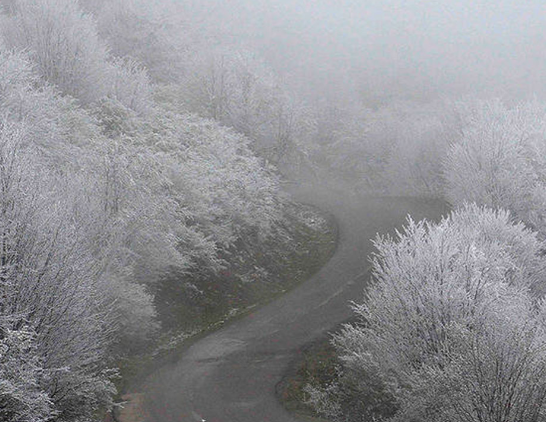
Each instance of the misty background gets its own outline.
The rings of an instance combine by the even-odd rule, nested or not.
[[[542,1],[437,1],[433,2],[411,1],[297,1],[235,0],[186,3],[188,19],[213,29],[218,40],[231,40],[235,44],[247,45],[256,50],[296,89],[309,97],[318,96],[360,100],[372,105],[383,104],[393,99],[428,100],[444,96],[475,94],[501,96],[509,99],[545,95],[543,80],[546,73],[546,42],[543,29],[546,22],[546,7]]]

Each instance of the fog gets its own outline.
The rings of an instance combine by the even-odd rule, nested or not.
[[[361,1],[303,1],[232,0],[195,2],[192,10],[201,12],[224,40],[229,39],[234,43],[249,44],[258,49],[268,62],[308,95],[336,96],[354,94],[371,104],[397,98],[424,100],[444,96],[475,94],[486,96],[499,96],[509,99],[545,94],[543,80],[546,75],[546,42],[543,29],[546,23],[546,7],[542,1],[446,1],[424,2],[415,0]]]
[[[0,0],[0,421],[244,422],[297,421],[299,410],[332,421],[546,421],[546,283],[546,87],[546,8],[540,2],[376,0]],[[360,321],[337,332],[340,322]]]

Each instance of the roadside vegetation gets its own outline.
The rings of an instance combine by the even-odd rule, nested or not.
[[[159,343],[167,330],[183,337],[229,317],[304,277],[299,272],[286,281],[286,272],[295,267],[305,273],[317,263],[305,253],[329,254],[313,238],[328,235],[329,228],[316,229],[283,192],[277,163],[292,141],[291,122],[286,129],[282,89],[274,85],[263,90],[269,109],[261,109],[262,125],[259,133],[246,133],[211,110],[228,110],[226,104],[210,104],[205,80],[194,85],[193,71],[180,67],[185,63],[199,64],[200,45],[185,46],[177,31],[188,28],[164,19],[182,16],[175,11],[135,1],[7,0],[0,3],[0,419],[8,421],[89,421],[114,405],[120,384],[118,363]],[[229,115],[234,116],[238,91],[234,90]],[[167,294],[184,303],[179,308],[167,299]]]
[[[300,418],[314,420],[321,420],[320,416],[311,403],[309,403],[307,390],[309,385],[325,387],[337,382],[337,372],[340,364],[335,349],[330,341],[330,336],[327,335],[309,344],[299,351],[297,359],[293,362],[283,378],[276,386],[276,394],[278,398],[287,410],[295,414]]]
[[[545,392],[541,387],[546,368],[544,310],[544,196],[543,181],[546,108],[536,101],[508,107],[499,101],[478,101],[460,110],[458,137],[450,144],[442,164],[443,195],[455,209],[439,223],[409,221],[405,229],[394,237],[376,237],[377,253],[371,257],[372,275],[369,285],[363,286],[363,299],[353,305],[355,319],[309,350],[295,366],[292,376],[283,382],[279,396],[286,406],[334,421],[384,420],[389,421],[543,421],[546,413]]]
[[[179,355],[179,351],[189,345],[193,340],[219,328],[230,321],[252,312],[258,307],[271,301],[308,279],[325,264],[334,253],[337,243],[337,228],[333,219],[316,208],[307,205],[293,204],[286,219],[286,237],[284,241],[270,241],[258,244],[241,252],[242,246],[237,251],[238,259],[225,267],[218,274],[184,275],[170,274],[164,279],[159,281],[154,296],[161,333],[153,344],[143,344],[120,362],[122,376],[117,384],[120,394],[126,393],[127,387],[138,388],[139,381],[166,361]]]

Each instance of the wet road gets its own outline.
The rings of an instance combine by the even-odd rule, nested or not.
[[[294,193],[297,200],[317,205],[333,214],[338,222],[340,232],[339,245],[334,256],[315,276],[284,296],[251,314],[201,339],[184,352],[176,363],[167,365],[147,380],[145,405],[149,422],[202,422],[280,422],[297,421],[279,403],[275,395],[275,386],[280,381],[289,365],[304,345],[351,316],[349,300],[360,300],[367,278],[365,274],[369,264],[367,257],[373,249],[370,240],[378,232],[384,233],[404,223],[408,213],[416,220],[424,217],[434,218],[446,210],[441,203],[405,198],[376,198],[327,193],[320,194],[315,190],[312,196],[299,192]]]

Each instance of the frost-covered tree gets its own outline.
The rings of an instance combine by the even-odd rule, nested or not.
[[[77,192],[73,183],[79,184],[83,180],[62,181],[40,165],[39,154],[31,145],[25,146],[25,127],[4,121],[0,128],[0,260],[0,270],[3,292],[2,311],[4,319],[18,317],[13,324],[12,331],[16,332],[26,325],[32,328],[37,362],[42,365],[38,386],[50,399],[61,420],[80,415],[91,415],[99,406],[108,405],[114,390],[105,367],[115,325],[112,313],[112,296],[107,294],[108,284],[102,276],[105,262],[97,255],[89,233],[96,223],[91,213],[87,214],[86,201]]]
[[[162,23],[132,7],[125,9],[130,2],[92,2],[84,5],[75,0],[5,0],[3,4],[0,57],[0,321],[9,321],[0,327],[0,373],[5,383],[0,384],[0,412],[21,420],[44,421],[53,414],[58,421],[88,420],[99,409],[110,406],[114,391],[109,364],[124,348],[146,342],[158,330],[152,294],[155,282],[167,273],[211,272],[222,268],[227,250],[278,234],[284,210],[278,174],[251,150],[253,140],[213,121],[182,112],[165,87],[153,98],[157,81],[177,82],[165,73],[164,53],[170,53],[162,38],[148,46],[142,44],[162,30]],[[274,128],[279,137],[287,140],[296,126],[283,106]],[[245,113],[254,120],[258,111],[243,101],[238,90],[231,103],[242,105],[231,116],[242,128]],[[132,40],[129,32],[146,22]],[[15,361],[26,365],[24,370],[10,367]],[[117,18],[130,24],[116,28]],[[98,34],[112,43],[109,49]]]
[[[359,322],[344,327],[334,340],[345,370],[340,383],[349,382],[354,399],[371,396],[370,390],[379,389],[398,410],[392,420],[463,421],[543,421],[546,417],[546,388],[542,382],[546,369],[546,335],[541,303],[536,294],[543,282],[545,265],[542,253],[543,245],[536,235],[522,224],[512,222],[508,212],[468,205],[446,216],[439,224],[411,222],[396,238],[378,237],[375,242],[378,251],[373,260],[374,283],[367,292],[365,302],[353,306]]]
[[[65,418],[92,414],[98,406],[108,405],[113,389],[106,367],[114,343],[135,344],[135,340],[146,340],[157,327],[152,298],[147,287],[135,282],[137,273],[145,274],[136,267],[147,261],[153,263],[151,252],[163,256],[161,263],[169,259],[168,248],[178,241],[157,225],[166,219],[159,210],[144,211],[156,203],[146,196],[152,189],[153,174],[141,175],[147,167],[140,156],[150,156],[142,151],[134,154],[135,160],[126,168],[127,154],[111,155],[116,149],[115,142],[104,137],[96,119],[69,99],[61,97],[46,85],[38,82],[26,55],[1,50],[0,54],[1,164],[1,261],[5,292],[2,315],[16,321],[10,328],[16,335],[24,324],[32,331],[36,354],[33,361],[40,365],[37,391],[42,391],[52,404],[51,408]],[[144,226],[157,231],[151,239],[145,240]],[[168,265],[176,265],[177,259],[172,259]],[[149,265],[149,273],[157,268]],[[161,239],[161,244],[149,241]],[[35,393],[28,389],[28,397]]]
[[[276,165],[291,161],[304,152],[304,146],[302,142],[303,134],[311,125],[311,119],[306,106],[294,96],[290,95],[280,79],[257,55],[245,50],[221,47],[198,52],[192,55],[186,64],[188,69],[181,83],[176,87],[166,87],[167,91],[174,89],[180,99],[179,109],[195,112],[204,117],[215,119],[245,135],[254,141],[252,149]]]
[[[400,412],[391,420],[396,421],[418,420],[469,422],[519,421],[540,422],[546,420],[546,389],[543,381],[546,374],[546,360],[544,353],[546,338],[543,323],[536,323],[537,312],[528,301],[521,301],[517,298],[518,306],[517,315],[509,315],[501,309],[493,309],[492,314],[488,314],[482,332],[455,326],[451,332],[451,356],[449,362],[442,367],[430,365],[414,373],[411,390],[400,396]]]
[[[52,402],[46,393],[41,389],[39,381],[43,373],[43,370],[35,341],[35,333],[26,326],[21,326],[17,329],[13,329],[14,321],[2,316],[3,320],[0,330],[0,418],[5,421],[42,422],[48,421],[54,414]]]
[[[443,195],[442,162],[449,145],[449,140],[446,136],[447,126],[445,120],[452,112],[441,103],[432,103],[426,105],[400,102],[391,104],[376,110],[372,110],[358,103],[340,106],[336,114],[320,115],[317,120],[334,119],[329,125],[329,138],[318,151],[335,174],[354,182],[360,190],[399,195],[430,196],[435,197]],[[318,124],[319,131],[323,129],[323,124]]]
[[[36,154],[36,158],[44,172],[54,174],[61,179],[74,179],[74,188],[82,195],[79,199],[86,198],[87,212],[94,213],[95,225],[86,227],[91,230],[87,235],[90,242],[96,241],[97,246],[111,245],[109,270],[110,276],[114,273],[120,274],[111,281],[117,304],[125,310],[132,309],[124,304],[123,290],[130,303],[134,303],[135,298],[130,299],[132,291],[128,280],[134,280],[132,265],[135,254],[130,247],[136,227],[154,227],[157,232],[154,238],[159,239],[163,230],[151,223],[161,221],[161,214],[157,212],[154,219],[141,208],[157,203],[145,197],[154,189],[143,178],[140,188],[136,185],[136,174],[130,175],[126,171],[141,172],[140,166],[147,168],[145,163],[134,163],[128,170],[124,166],[125,159],[122,154],[114,155],[116,143],[103,136],[97,119],[76,105],[72,99],[59,96],[48,85],[36,89],[37,77],[31,70],[29,58],[24,55],[0,50],[0,85],[2,92],[0,104],[4,119],[14,127],[24,128],[24,135],[20,140],[20,147],[24,150],[29,148]],[[166,260],[173,256],[166,252],[172,242],[162,241],[161,245],[148,241],[150,250],[164,255]],[[153,315],[151,300],[149,296],[146,301],[140,303],[139,311]],[[116,216],[111,213],[111,208],[116,202],[125,206]],[[133,283],[135,295],[143,299],[141,287]],[[60,193],[63,198],[75,194],[69,190]],[[124,287],[116,289],[114,280],[118,280]],[[134,156],[150,156],[141,151]],[[114,195],[128,194],[123,200]],[[136,320],[127,314],[126,321]],[[176,266],[177,260],[172,258],[171,263]],[[146,256],[147,252],[141,251],[140,256]],[[100,255],[100,246],[95,253]],[[144,328],[140,333],[148,332]]]
[[[262,237],[270,235],[281,218],[283,200],[280,190],[278,177],[270,170],[264,168],[263,162],[252,153],[249,139],[212,121],[187,114],[178,114],[162,109],[145,118],[140,118],[120,105],[103,103],[97,114],[110,137],[117,137],[123,150],[136,150],[134,155],[143,161],[143,154],[136,153],[145,149],[149,151],[147,165],[138,167],[147,169],[146,181],[157,180],[157,186],[153,190],[156,204],[166,203],[170,204],[163,212],[164,222],[171,221],[178,226],[178,245],[192,262],[209,262],[213,267],[217,248],[229,245],[246,234],[257,230]],[[167,218],[166,212],[172,212],[172,217]]]
[[[110,96],[121,103],[126,107],[134,111],[139,114],[146,114],[153,105],[152,92],[152,87],[146,69],[133,60],[129,59],[118,59],[113,62],[111,79],[112,77],[112,82],[109,91]]]
[[[545,229],[544,214],[546,207],[546,160],[546,108],[538,102],[523,103],[510,108],[497,101],[480,101],[459,105],[461,118],[463,118],[461,138],[453,144],[445,161],[446,195],[449,201],[455,205],[467,201],[510,210],[516,217],[543,233]]]
[[[58,87],[61,91],[86,103],[96,100],[106,94],[108,81],[107,48],[98,36],[94,19],[91,15],[82,12],[76,0],[15,0],[8,9],[9,15],[2,17],[2,35],[5,46],[28,51],[41,78]]]
[[[170,1],[154,2],[139,0],[117,0],[101,1],[87,1],[81,6],[92,11],[97,20],[97,27],[101,38],[107,41],[110,52],[114,57],[133,60],[145,67],[155,82],[168,83],[179,80],[184,70],[183,52],[188,41],[185,30],[190,22],[181,20],[187,17],[180,5]]]

